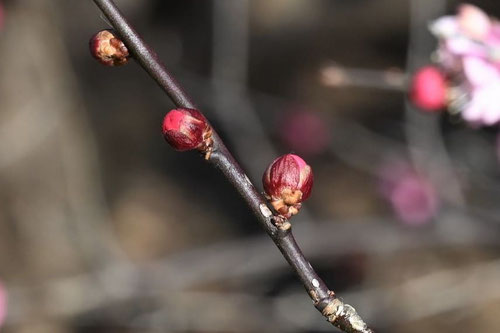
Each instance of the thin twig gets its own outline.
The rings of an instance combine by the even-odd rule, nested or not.
[[[213,151],[208,162],[220,170],[238,191],[250,207],[265,230],[275,243],[287,261],[293,268],[313,300],[316,308],[335,326],[346,332],[361,333],[373,332],[362,320],[353,308],[340,300],[328,288],[305,258],[301,250],[297,244],[290,230],[282,231],[275,227],[272,220],[276,218],[271,212],[262,196],[255,188],[215,131],[213,131],[212,138],[214,142]],[[158,83],[178,107],[195,108],[195,105],[179,86],[159,61],[156,55],[143,41],[126,20],[111,0],[94,0],[95,4],[100,8],[117,31],[133,56],[139,63]]]

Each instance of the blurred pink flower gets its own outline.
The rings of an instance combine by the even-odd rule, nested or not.
[[[489,18],[487,14],[477,7],[469,4],[459,6],[457,16],[444,16],[431,23],[430,30],[440,41],[437,53],[439,62],[442,67],[452,79],[450,83],[454,86],[449,90],[461,93],[450,96],[449,105],[451,112],[461,112],[463,119],[474,125],[493,125],[500,122],[500,102],[498,98],[500,94],[500,23]]]
[[[303,110],[286,113],[281,115],[281,126],[279,130],[279,134],[282,140],[291,150],[303,155],[312,155],[319,154],[326,150],[329,144],[330,138],[330,132],[324,120],[317,113]]]
[[[391,164],[383,166],[380,172],[380,189],[382,194],[390,204],[394,212],[401,221],[406,224],[416,226],[423,225],[429,222],[436,216],[439,206],[439,198],[433,186],[429,180],[413,171],[410,166],[403,162]]]
[[[0,327],[2,327],[5,321],[5,320],[7,313],[7,292],[4,285],[0,281]]]

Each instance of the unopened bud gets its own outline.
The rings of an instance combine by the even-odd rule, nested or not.
[[[410,99],[414,105],[425,111],[438,111],[446,107],[447,101],[447,83],[444,74],[437,68],[433,66],[426,66],[421,68],[414,74],[410,87]]]
[[[313,174],[311,168],[303,159],[296,155],[292,154],[286,154],[274,160],[264,173],[263,178],[264,189],[267,195],[276,211],[288,219],[293,215],[297,214],[301,207],[301,203],[307,199],[311,193],[313,182]]]
[[[206,119],[198,110],[192,109],[186,109],[180,108],[169,111],[163,120],[162,131],[165,139],[173,148],[179,151],[184,151],[198,149],[208,154],[209,154],[212,145],[211,134],[211,129]]]
[[[94,35],[90,40],[89,45],[91,54],[95,58],[101,63],[107,66],[118,66],[126,64],[128,62],[129,54],[127,47],[124,44],[119,38],[117,38],[113,30],[102,30]]]

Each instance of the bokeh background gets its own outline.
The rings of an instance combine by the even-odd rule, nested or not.
[[[439,0],[220,0],[206,1],[119,0],[115,1],[212,122],[259,189],[262,172],[275,157],[290,152],[301,154],[312,167],[316,178],[313,195],[293,222],[296,237],[307,257],[326,282],[378,332],[498,332],[500,328],[500,179],[496,128],[471,128],[453,116],[420,113],[405,101],[407,76],[418,66],[428,63],[436,42],[427,30],[428,21],[454,12],[458,2]],[[71,332],[306,332],[335,331],[316,310],[292,272],[233,188],[195,153],[175,153],[162,139],[160,128],[163,115],[174,105],[135,62],[120,68],[105,68],[91,58],[87,49],[90,35],[109,26],[92,1],[2,0],[0,42],[0,316],[3,322],[2,332],[56,333]],[[491,15],[500,16],[498,1],[473,1]]]

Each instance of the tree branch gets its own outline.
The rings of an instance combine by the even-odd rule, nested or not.
[[[373,331],[369,329],[356,312],[353,307],[342,302],[328,288],[305,258],[289,229],[285,231],[278,229],[273,223],[277,216],[273,215],[262,196],[250,181],[247,176],[231,154],[215,131],[212,132],[213,150],[208,162],[220,170],[238,191],[252,210],[259,222],[274,242],[290,265],[291,265],[314,302],[316,308],[335,326],[346,332],[353,333],[368,333]],[[139,63],[170,97],[177,107],[190,108],[197,108],[160,62],[154,52],[149,48],[126,20],[112,0],[93,0],[109,20],[133,56]]]

